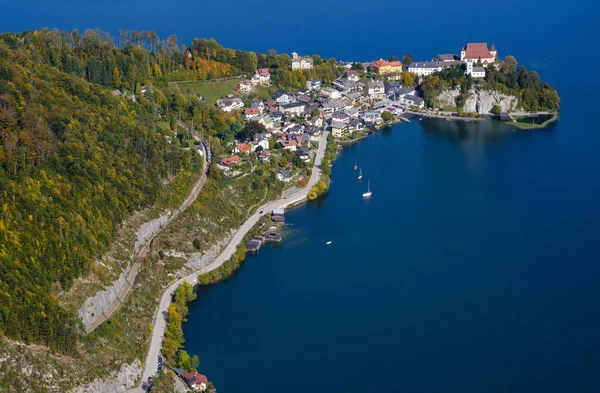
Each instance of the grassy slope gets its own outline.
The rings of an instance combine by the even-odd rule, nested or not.
[[[207,104],[211,105],[215,103],[217,99],[225,97],[229,94],[233,94],[232,89],[238,86],[240,80],[236,78],[237,79],[232,79],[213,82],[201,82],[183,83],[171,84],[177,86],[183,92],[191,91],[192,93],[204,96],[207,101]]]

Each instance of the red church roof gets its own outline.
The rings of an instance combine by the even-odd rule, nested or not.
[[[494,58],[488,49],[487,43],[468,43],[465,50],[466,51],[465,58],[470,59],[477,59],[482,58],[480,59]]]

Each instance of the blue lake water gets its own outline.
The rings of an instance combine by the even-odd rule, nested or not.
[[[274,48],[281,52],[315,53],[344,60],[368,60],[411,52],[417,60],[427,60],[439,53],[457,52],[466,41],[495,43],[501,57],[509,53],[558,88],[562,101],[561,119],[548,131],[516,132],[502,124],[461,124],[429,120],[398,125],[344,150],[333,168],[333,184],[325,199],[299,207],[288,213],[289,231],[281,247],[265,248],[228,281],[201,289],[185,328],[187,350],[200,356],[202,369],[223,393],[242,393],[253,389],[263,393],[328,392],[600,392],[600,250],[600,128],[596,119],[600,81],[594,65],[598,63],[597,5],[588,0],[569,2],[554,0],[516,1],[341,1],[337,0],[278,3],[259,1],[200,2],[191,0],[47,1],[26,0],[1,5],[0,32],[43,27],[121,29],[156,30],[163,38],[174,32],[185,43],[195,36],[213,37],[226,46],[259,51]],[[356,160],[372,183],[373,197],[367,202],[360,197],[367,185],[357,181],[352,166]]]

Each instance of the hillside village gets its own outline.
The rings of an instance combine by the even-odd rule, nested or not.
[[[278,90],[268,99],[256,99],[247,107],[242,99],[254,89],[273,85],[269,68],[258,69],[250,78],[242,80],[232,94],[216,103],[224,112],[241,111],[248,122],[255,122],[262,132],[255,133],[251,139],[235,141],[231,148],[231,155],[221,158],[218,166],[226,175],[235,176],[241,172],[237,170],[246,157],[255,156],[262,163],[285,158],[290,162],[310,163],[322,132],[327,129],[339,141],[347,141],[362,137],[371,130],[385,123],[399,120],[405,111],[421,111],[432,114],[436,112],[425,109],[425,102],[419,91],[419,85],[424,77],[454,65],[464,65],[465,73],[473,78],[485,78],[485,67],[493,66],[497,59],[497,52],[493,44],[489,49],[486,43],[470,43],[460,49],[460,54],[439,54],[429,61],[404,64],[400,61],[389,61],[382,59],[367,63],[338,63],[346,70],[343,75],[332,81],[331,86],[324,86],[321,80],[307,80],[304,88],[297,91]],[[291,70],[307,70],[313,67],[313,59],[292,53]],[[277,178],[285,183],[291,181],[293,177],[290,168],[280,168]]]

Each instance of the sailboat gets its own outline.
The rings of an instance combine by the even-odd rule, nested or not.
[[[358,168],[355,160],[354,169],[355,170]]]
[[[362,175],[362,169],[360,169],[359,173],[358,180],[361,180],[363,176]]]
[[[372,194],[371,190],[370,189],[370,180],[369,178],[368,185],[368,190],[367,192],[362,194],[363,198],[367,198],[371,196]]]

